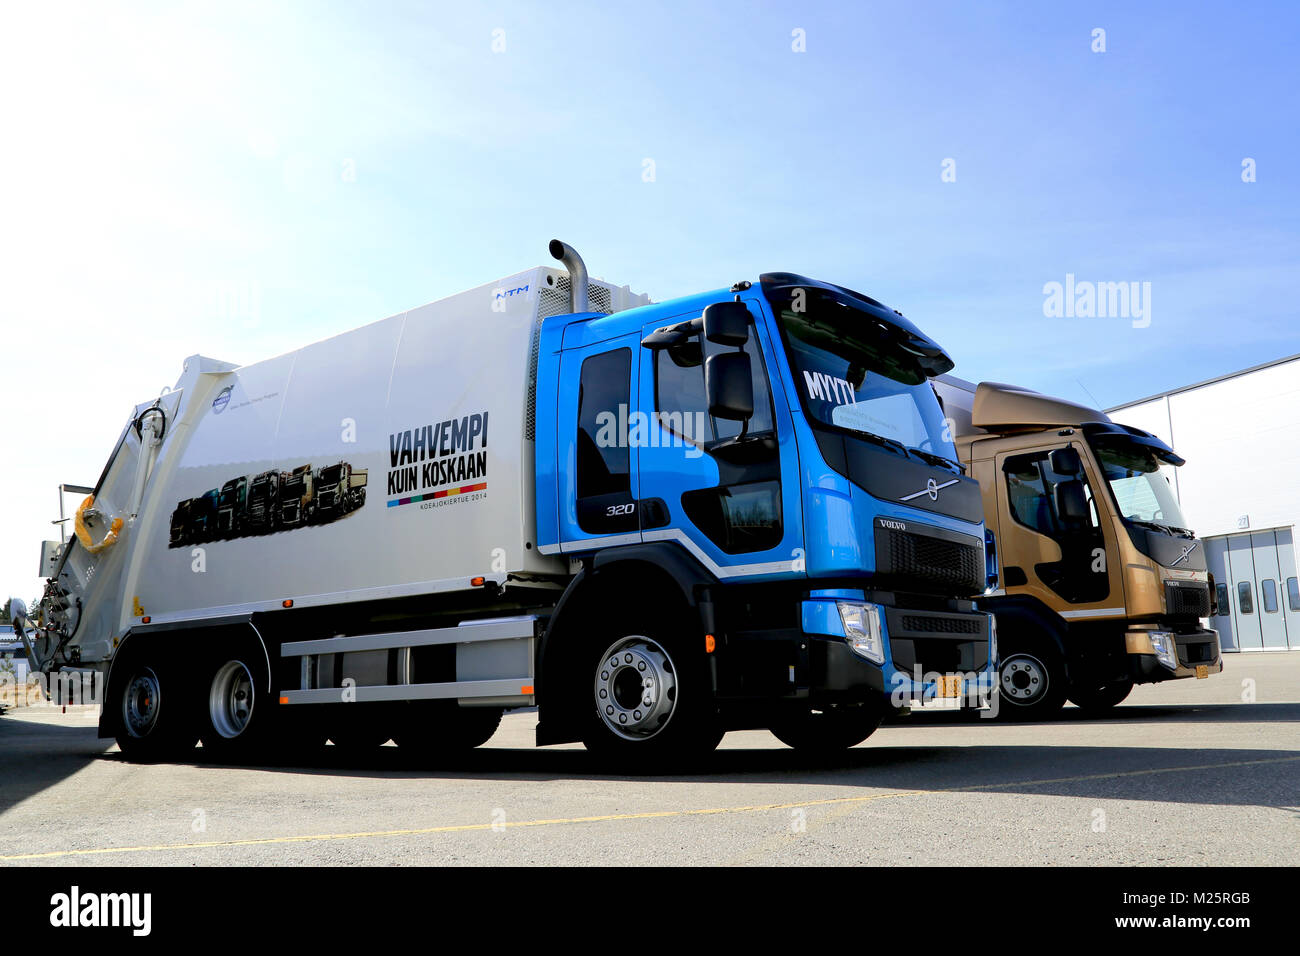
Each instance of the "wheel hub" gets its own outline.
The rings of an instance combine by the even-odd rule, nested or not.
[[[158,678],[152,670],[145,669],[133,676],[126,689],[123,699],[123,719],[126,730],[134,737],[143,738],[152,731],[157,722],[160,703],[160,688]]]
[[[594,688],[594,701],[599,715],[609,730],[621,738],[632,740],[643,740],[655,736],[668,724],[676,705],[676,668],[667,652],[654,641],[644,637],[637,636],[620,639],[607,649],[596,669]]]
[[[211,683],[209,699],[209,714],[212,727],[221,736],[228,739],[236,738],[246,730],[252,718],[254,702],[253,678],[248,668],[241,661],[229,661],[217,670]]]
[[[1000,679],[1001,691],[1004,697],[1013,704],[1023,706],[1034,704],[1047,693],[1049,682],[1047,670],[1043,662],[1029,654],[1020,653],[1014,655],[1003,662]]]

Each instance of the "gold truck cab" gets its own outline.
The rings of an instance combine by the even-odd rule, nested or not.
[[[987,527],[996,537],[999,585],[980,600],[981,607],[995,614],[998,630],[1000,711],[1011,717],[1049,717],[1068,699],[1087,709],[1104,709],[1124,700],[1134,684],[1189,677],[1204,678],[1223,669],[1218,634],[1200,623],[1211,615],[1214,590],[1202,545],[1186,525],[1172,484],[1174,469],[1184,462],[1163,441],[1148,432],[1114,423],[1100,411],[1012,386],[982,383],[972,390],[937,387],[954,430],[959,457],[980,485]]]

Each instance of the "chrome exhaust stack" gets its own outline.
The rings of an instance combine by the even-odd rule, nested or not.
[[[574,248],[556,238],[549,243],[550,254],[556,259],[562,262],[569,274],[570,278],[571,312],[582,313],[589,311],[588,287],[588,274],[583,260]]]

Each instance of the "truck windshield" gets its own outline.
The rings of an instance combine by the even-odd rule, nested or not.
[[[1190,533],[1173,488],[1174,466],[1162,460],[1153,448],[1110,438],[1093,441],[1093,448],[1121,515],[1130,522],[1186,534]]]
[[[808,297],[804,311],[795,311],[788,303],[777,309],[796,385],[807,415],[812,419],[910,450],[956,463],[956,453],[943,414],[929,381],[908,352],[880,332],[870,317],[829,297]]]

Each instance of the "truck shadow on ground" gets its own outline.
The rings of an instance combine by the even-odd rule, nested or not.
[[[72,776],[114,747],[113,740],[98,740],[95,723],[89,722],[81,726],[59,726],[0,716],[0,813],[17,803]]]
[[[310,761],[296,760],[245,768],[276,773],[376,778],[522,782],[576,780],[639,783],[674,782],[868,788],[918,793],[1012,793],[1205,805],[1283,807],[1300,786],[1300,755],[1293,751],[1218,749],[1175,750],[1149,747],[1096,747],[1050,746],[858,747],[832,758],[814,759],[774,745],[774,749],[720,749],[705,763],[644,772],[606,767],[584,751],[485,749],[432,765],[387,746],[363,759],[320,755]],[[810,799],[809,793],[795,791],[777,801]],[[762,802],[774,800],[769,789]]]
[[[771,737],[771,747],[723,747],[702,760],[649,770],[608,764],[582,749],[484,747],[467,753],[437,757],[417,755],[390,745],[365,753],[342,752],[330,746],[245,767],[268,772],[352,777],[508,781],[577,779],[615,781],[779,784],[960,792],[981,791],[1183,803],[1276,807],[1300,789],[1300,752],[1287,750],[1045,744],[999,744],[994,723],[987,742],[908,746],[871,741],[836,755],[815,757],[789,749]],[[1129,719],[1158,719],[1161,723],[1216,719],[1220,721],[1300,721],[1300,704],[1261,704],[1249,706],[1198,707],[1193,714],[1178,708],[1132,708],[1142,713]],[[198,766],[232,766],[204,760],[201,748],[194,753]],[[1060,721],[1039,726],[1062,729]]]
[[[904,726],[911,724],[922,726],[989,724],[1013,726],[1059,726],[1064,724],[1133,723],[1151,722],[1168,723],[1211,722],[1241,723],[1246,722],[1300,722],[1300,703],[1257,703],[1241,703],[1178,705],[1123,705],[1104,712],[1089,712],[1076,707],[1065,707],[1056,717],[1046,721],[1019,720],[1011,721],[982,718],[975,712],[915,712],[907,716],[889,719],[885,726]]]
[[[828,787],[854,787],[925,792],[980,791],[1204,804],[1276,807],[1290,804],[1300,789],[1300,753],[1289,750],[1097,745],[1037,742],[1025,729],[1040,728],[1060,741],[1072,722],[1150,722],[1154,728],[1189,722],[1300,722],[1300,703],[1122,708],[1102,719],[1064,716],[1051,724],[1003,724],[944,715],[926,715],[916,726],[958,724],[963,728],[981,727],[979,734],[962,734],[952,745],[935,745],[932,735],[917,735],[917,746],[907,746],[907,734],[890,733],[887,745],[880,735],[853,749],[823,758],[797,753],[769,737],[770,744],[744,747],[724,746],[703,761],[649,770],[609,765],[581,748],[486,747],[453,756],[424,756],[389,745],[359,754],[330,746],[243,763],[218,762],[198,748],[175,763],[211,772],[249,771],[277,775],[416,780],[517,781],[574,779],[596,781],[727,783]],[[0,719],[0,812],[62,782],[99,760],[132,766],[110,741],[96,738],[96,728]],[[163,781],[167,766],[156,767]]]

